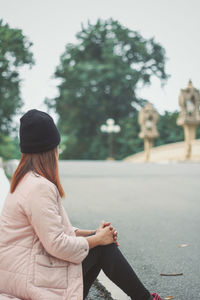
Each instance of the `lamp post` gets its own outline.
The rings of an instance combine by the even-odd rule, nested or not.
[[[106,124],[101,125],[100,129],[103,133],[107,133],[109,138],[109,158],[113,158],[114,155],[113,150],[113,139],[114,133],[119,133],[121,129],[119,125],[115,124],[115,123],[114,119],[110,118],[108,120],[107,118]]]

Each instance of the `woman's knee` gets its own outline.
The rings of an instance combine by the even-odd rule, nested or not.
[[[102,247],[102,251],[105,252],[110,252],[117,251],[115,250],[119,247],[114,243],[111,244],[102,246],[100,247]]]

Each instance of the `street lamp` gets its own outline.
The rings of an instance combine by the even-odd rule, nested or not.
[[[119,125],[115,124],[115,123],[114,119],[110,118],[108,120],[107,118],[106,124],[101,125],[100,129],[103,133],[107,133],[109,137],[109,154],[110,158],[113,158],[114,154],[113,156],[113,134],[115,133],[119,133],[121,129]]]

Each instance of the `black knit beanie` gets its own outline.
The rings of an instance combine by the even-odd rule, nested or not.
[[[20,118],[20,147],[22,153],[35,153],[44,152],[56,148],[60,142],[60,135],[56,126],[51,116],[44,112],[35,109],[31,109]]]

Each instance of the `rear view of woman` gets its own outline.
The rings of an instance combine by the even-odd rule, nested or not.
[[[51,117],[46,113],[36,110],[29,110],[20,120],[20,146],[22,154],[19,165],[12,178],[10,192],[7,197],[2,212],[0,226],[0,293],[14,296],[20,299],[39,300],[80,300],[85,299],[92,284],[102,269],[106,275],[128,295],[135,300],[141,300],[162,299],[156,294],[151,294],[143,285],[119,250],[116,231],[109,222],[102,222],[97,230],[81,230],[72,226],[61,202],[64,193],[58,174],[58,152],[57,147],[60,142],[60,135]]]

